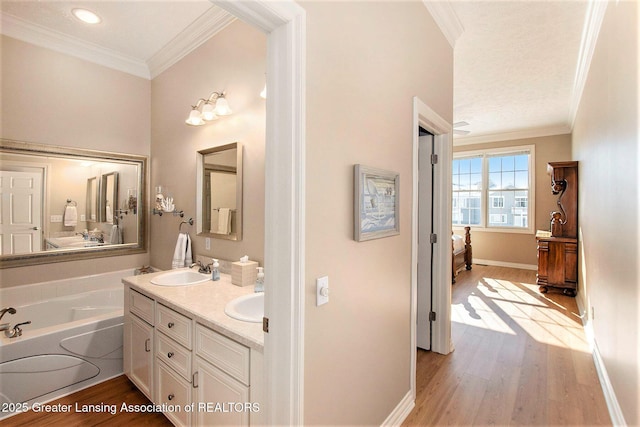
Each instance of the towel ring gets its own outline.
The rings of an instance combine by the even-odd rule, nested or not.
[[[179,225],[179,233],[181,232],[181,228],[183,224],[189,224],[191,227],[193,224],[193,218],[190,218],[186,221],[182,221]]]
[[[77,206],[77,202],[74,201],[70,199],[67,199],[66,202],[67,203],[66,206]]]

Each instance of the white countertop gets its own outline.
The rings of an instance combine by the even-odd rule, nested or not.
[[[262,352],[264,347],[264,333],[262,329],[262,323],[255,323],[240,321],[227,316],[224,311],[226,304],[237,297],[254,293],[253,286],[240,287],[232,284],[230,275],[222,273],[220,281],[209,280],[204,283],[186,286],[160,286],[151,284],[149,280],[168,271],[161,271],[154,273],[127,277],[123,279],[126,284],[161,303],[242,344]]]

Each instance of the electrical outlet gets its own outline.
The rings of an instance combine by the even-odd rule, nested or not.
[[[208,252],[211,248],[211,239],[207,237],[206,239],[205,237],[205,248]]]
[[[591,320],[593,320],[595,316],[595,309],[592,305],[591,310]]]

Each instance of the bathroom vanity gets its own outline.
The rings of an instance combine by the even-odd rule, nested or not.
[[[151,280],[163,272],[123,278],[125,296],[124,303],[125,328],[124,333],[124,371],[131,381],[156,405],[162,405],[164,415],[176,426],[232,425],[241,426],[265,424],[263,358],[264,340],[261,323],[242,322],[227,316],[224,311],[226,304],[239,297],[253,293],[253,286],[243,288],[233,285],[229,275],[221,274],[221,279],[187,286],[161,286],[152,284]]]

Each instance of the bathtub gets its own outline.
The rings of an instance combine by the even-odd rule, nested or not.
[[[3,307],[13,306],[17,311],[15,315],[6,314],[1,321],[13,325],[27,321],[33,322],[22,327],[23,333],[21,337],[7,338],[1,331],[0,365],[0,419],[15,414],[16,410],[32,407],[33,403],[44,403],[122,374],[123,370],[122,348],[123,344],[123,290],[121,279],[132,274],[130,270],[77,278],[64,281],[48,282],[16,288],[2,289],[0,295]]]

